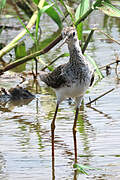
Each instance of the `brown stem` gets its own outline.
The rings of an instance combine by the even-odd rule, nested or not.
[[[98,31],[106,36],[114,42],[120,45],[120,42],[111,37],[110,35],[97,28],[94,28],[94,30]]]
[[[62,35],[59,35],[54,41],[50,43],[47,47],[40,51],[38,51],[34,53],[19,59],[16,61],[12,63],[11,63],[2,69],[0,69],[0,75],[9,70],[16,67],[17,66],[22,64],[38,56],[46,53],[51,49],[61,40],[62,40]]]
[[[105,67],[108,66],[119,63],[120,61],[120,60],[119,60],[112,62],[104,66],[98,68],[101,69],[107,68]]]
[[[88,106],[92,103],[96,101],[107,94],[113,91],[114,90],[116,89],[114,88],[112,88],[112,89],[104,93],[93,100],[86,104]]]

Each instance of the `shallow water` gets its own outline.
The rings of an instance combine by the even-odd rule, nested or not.
[[[120,68],[118,64],[118,73],[116,76],[115,65],[111,66],[111,74],[107,77],[105,71],[103,71],[105,78],[94,86],[90,88],[89,93],[85,95],[84,101],[84,105],[81,107],[77,124],[77,131],[76,135],[77,145],[77,158],[78,164],[87,165],[94,168],[99,168],[92,170],[87,170],[88,175],[80,174],[76,172],[73,166],[75,158],[73,134],[72,130],[74,117],[74,104],[70,105],[68,100],[61,103],[56,121],[55,138],[54,142],[55,154],[53,159],[52,154],[51,131],[51,122],[53,117],[56,104],[56,98],[53,91],[40,82],[40,88],[38,85],[38,92],[36,92],[36,84],[33,85],[33,80],[26,80],[25,85],[30,91],[36,94],[36,98],[28,103],[14,105],[10,103],[0,109],[0,117],[1,115],[0,125],[0,180],[26,179],[33,180],[43,180],[56,179],[56,180],[67,179],[82,180],[86,179],[94,180],[92,179],[100,180],[120,180],[120,145],[119,141],[120,133],[120,128],[119,124],[120,118],[120,79]],[[109,43],[105,36],[104,36],[99,33],[95,33],[91,42],[88,47],[87,53],[93,57],[100,66],[103,66],[115,60],[115,53],[119,53],[119,46],[115,43]],[[119,21],[113,18],[108,18],[102,14],[97,12],[89,18],[89,26],[98,26],[119,41],[120,38],[120,32]],[[22,81],[16,76],[16,83],[13,78],[9,80],[1,78],[0,81],[0,87],[4,86],[9,89],[11,87],[15,86]],[[112,88],[116,88],[112,92],[101,98],[89,108],[85,104],[89,101],[89,97],[93,99]],[[42,56],[43,60],[45,57],[47,62],[58,54],[58,50],[54,49],[46,55]],[[46,24],[46,29],[53,31],[53,26],[52,28],[50,19],[48,24]],[[59,52],[60,54],[64,51],[68,51],[65,45]],[[55,66],[64,62],[64,59],[55,63]],[[29,70],[30,63],[28,63],[28,68]]]

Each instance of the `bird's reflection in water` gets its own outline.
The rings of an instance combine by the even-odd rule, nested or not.
[[[54,135],[55,129],[51,129],[52,143],[52,180],[55,180],[55,159],[54,146]]]
[[[74,157],[75,155],[74,159],[74,163],[77,163],[77,144],[76,131],[77,133],[76,128],[77,120],[75,117],[73,128],[73,133],[74,147]],[[74,180],[77,180],[77,170],[74,170]]]

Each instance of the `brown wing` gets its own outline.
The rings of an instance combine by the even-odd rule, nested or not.
[[[66,64],[62,65],[61,65],[56,68],[52,73],[49,73],[45,74],[47,73],[40,75],[41,80],[47,84],[47,85],[52,87],[53,88],[58,88],[65,85],[67,82],[64,75],[62,73],[64,68]]]

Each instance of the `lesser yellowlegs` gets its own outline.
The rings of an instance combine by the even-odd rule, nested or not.
[[[70,56],[69,62],[59,66],[52,72],[50,73],[40,73],[40,77],[42,81],[46,83],[46,84],[54,89],[57,97],[57,103],[55,112],[51,126],[52,129],[55,129],[55,121],[59,105],[65,99],[70,97],[75,98],[76,104],[76,112],[74,122],[74,126],[75,128],[81,101],[85,93],[89,86],[91,86],[94,79],[93,72],[93,71],[88,62],[83,55],[81,49],[79,45],[79,41],[78,39],[76,30],[72,27],[68,27],[64,29],[62,33],[62,36],[64,40],[68,45]]]

